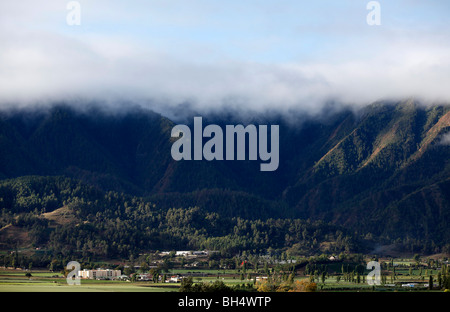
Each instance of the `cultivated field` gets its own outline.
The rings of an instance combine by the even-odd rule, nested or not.
[[[80,285],[68,285],[66,280],[63,275],[47,271],[31,271],[32,277],[26,277],[24,271],[6,270],[0,270],[0,292],[158,292],[177,291],[177,286],[173,285],[155,284],[151,284],[144,282],[140,282],[132,283],[124,281],[110,281],[82,280]]]
[[[437,287],[442,281],[442,268],[423,263],[419,264],[410,259],[396,259],[396,261],[385,261],[390,265],[385,265],[382,271],[382,285],[372,286],[367,283],[366,276],[367,272],[357,276],[353,274],[337,272],[342,265],[337,263],[329,267],[330,272],[323,275],[310,276],[300,271],[295,276],[294,281],[307,280],[317,285],[317,291],[431,291],[443,291],[443,287]],[[168,283],[148,281],[92,280],[81,279],[81,285],[68,285],[66,279],[62,273],[39,270],[25,271],[27,270],[3,269],[0,273],[0,292],[177,292],[181,283]],[[220,281],[229,286],[254,285],[260,283],[256,280],[265,275],[248,270],[245,275],[239,270],[222,270],[206,269],[200,270],[172,269],[164,274],[168,275],[191,276],[194,283],[211,283]],[[270,278],[277,279],[282,283],[287,281],[280,276],[275,274]],[[431,277],[434,283],[434,290],[429,290],[428,283]],[[25,276],[28,272],[32,276]]]

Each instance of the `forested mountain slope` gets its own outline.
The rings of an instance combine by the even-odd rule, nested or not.
[[[259,161],[173,161],[170,151],[173,141],[170,134],[175,122],[153,112],[139,108],[111,113],[97,108],[81,111],[66,105],[58,105],[46,110],[26,110],[3,111],[0,115],[0,178],[13,179],[24,176],[59,176],[79,181],[103,194],[113,191],[154,204],[160,209],[199,207],[204,214],[217,213],[224,218],[240,217],[249,220],[288,219],[297,218],[323,221],[342,226],[354,231],[391,240],[399,239],[407,245],[419,245],[429,250],[443,248],[449,244],[450,196],[450,144],[444,138],[450,131],[450,107],[446,105],[423,106],[413,100],[396,103],[376,103],[359,110],[342,109],[326,116],[307,116],[293,112],[288,118],[282,114],[257,114],[250,116],[212,114],[204,117],[204,124],[280,124],[280,165],[275,172],[260,172]],[[1,200],[3,211],[13,211],[16,198],[23,198],[21,191],[13,196],[9,186],[16,180],[9,180],[4,186]],[[60,208],[61,202],[54,206],[49,200],[47,211]],[[41,201],[43,195],[39,192],[34,195]]]

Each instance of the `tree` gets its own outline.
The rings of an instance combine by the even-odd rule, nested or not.
[[[438,274],[438,288],[441,289],[442,287],[442,275],[440,271]]]
[[[157,283],[159,278],[160,270],[156,269],[158,268],[153,268],[151,269],[150,269],[149,273],[152,277],[153,282],[156,283]]]
[[[449,288],[450,290],[450,276],[448,275],[444,275],[443,281],[443,285],[444,289],[448,290]]]
[[[273,284],[267,280],[262,280],[264,281],[258,281],[256,284],[256,288],[258,292],[271,292],[275,291],[276,288],[274,284]]]
[[[289,275],[288,282],[290,284],[292,284],[294,281],[295,276],[295,272],[294,271]]]
[[[140,269],[142,273],[147,272],[149,270],[149,266],[148,266],[147,262],[143,261],[140,266]]]
[[[325,283],[326,277],[326,273],[324,270],[321,275],[322,284],[323,283]]]
[[[133,268],[130,266],[126,267],[124,269],[124,274],[128,276],[129,276],[134,273],[134,268]]]
[[[429,280],[429,290],[432,290],[433,288],[433,284],[434,280],[433,282],[433,277],[434,276],[430,275]]]
[[[192,291],[193,283],[194,285],[192,276],[188,276],[188,277],[183,278],[181,282],[180,289],[179,287],[179,292],[190,292]]]
[[[304,279],[304,280],[299,281],[295,281],[295,282],[290,292],[315,292],[317,289],[317,284]]]

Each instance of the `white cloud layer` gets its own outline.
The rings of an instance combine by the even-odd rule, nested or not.
[[[445,134],[444,134],[441,139],[440,142],[440,144],[445,145],[446,145],[450,146],[450,132]]]
[[[248,42],[247,49],[237,56],[220,48],[231,42],[226,40],[219,44],[213,44],[211,39],[198,39],[188,38],[184,41],[168,43],[170,38],[146,40],[151,30],[139,35],[136,27],[128,32],[123,29],[133,20],[139,9],[119,14],[121,8],[112,8],[106,16],[88,14],[78,30],[65,25],[65,5],[56,5],[56,1],[43,1],[39,10],[22,4],[0,4],[0,104],[32,105],[38,102],[79,98],[114,102],[124,100],[142,103],[159,103],[167,107],[188,102],[199,108],[231,106],[253,109],[301,107],[308,110],[321,109],[321,104],[331,99],[347,103],[362,105],[378,100],[416,97],[426,101],[450,101],[450,95],[450,29],[437,25],[413,29],[398,29],[393,26],[376,29],[363,24],[364,30],[349,30],[347,25],[341,25],[347,33],[333,38],[337,42],[322,42],[317,50],[306,44],[307,57],[292,57],[287,60],[277,61],[282,53],[278,52],[273,61],[253,58],[251,54],[255,46]],[[258,37],[253,43],[262,49],[268,44],[275,50],[279,44],[295,47],[284,38],[269,37],[267,42]],[[177,16],[178,26],[205,27],[196,24],[197,18]],[[305,41],[310,41],[323,30],[314,29],[317,34],[305,36]],[[121,16],[118,27],[111,21]],[[341,38],[347,38],[348,42],[338,43]],[[339,24],[334,31],[339,32]]]

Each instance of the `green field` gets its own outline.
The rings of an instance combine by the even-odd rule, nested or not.
[[[32,278],[26,277],[24,271],[4,270],[0,270],[0,292],[160,292],[177,291],[177,287],[173,285],[157,284],[152,284],[144,282],[133,283],[122,281],[110,281],[82,280],[80,285],[68,285],[65,278],[61,274],[44,271],[32,272]],[[58,277],[53,277],[57,275]]]
[[[382,285],[372,286],[365,281],[368,270],[354,275],[355,271],[350,270],[350,273],[344,273],[344,267],[348,266],[341,263],[330,263],[323,275],[316,272],[310,276],[304,269],[296,271],[295,281],[303,280],[312,281],[317,285],[317,291],[348,291],[352,292],[363,291],[430,291],[426,285],[431,277],[435,285],[433,291],[443,291],[445,287],[435,287],[443,282],[443,276],[448,273],[447,265],[427,264],[423,262],[419,265],[409,259],[398,259],[394,261],[384,261],[381,273],[383,277]],[[31,270],[31,277],[26,276],[27,270],[11,269],[0,269],[0,292],[177,292],[181,284],[146,281],[93,280],[85,279],[81,280],[81,285],[69,285],[61,272],[53,272],[46,270]],[[223,282],[227,286],[242,289],[248,286],[255,291],[259,283],[254,284],[257,276],[267,278],[267,274],[260,270],[248,270],[230,269],[226,270],[218,269],[188,269],[176,268],[158,274],[163,274],[168,278],[172,275],[180,274],[185,277],[192,276],[192,283],[213,283],[217,281]],[[271,272],[272,283],[286,283],[289,272]],[[414,288],[404,286],[410,283],[415,283]]]
[[[106,285],[102,284],[92,285],[85,285],[73,286],[58,284],[43,283],[41,284],[0,284],[0,292],[158,292],[175,291],[174,289],[170,289],[166,287],[144,287],[133,285]]]

